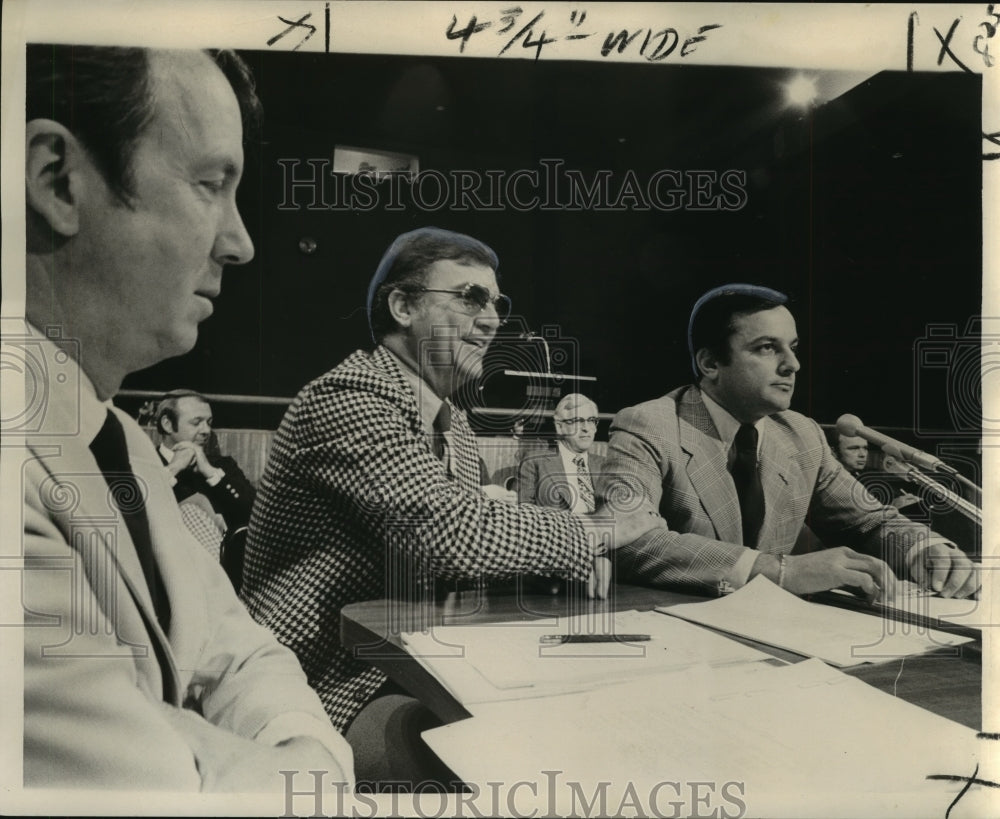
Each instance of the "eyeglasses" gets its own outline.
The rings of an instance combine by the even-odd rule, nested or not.
[[[589,418],[573,417],[575,418],[561,419],[555,419],[560,423],[577,428],[585,424],[595,427],[599,424],[599,417],[587,417]]]
[[[501,324],[505,323],[510,315],[512,307],[511,299],[502,293],[493,296],[488,288],[471,282],[461,289],[438,289],[422,287],[408,288],[413,292],[422,292],[445,293],[457,296],[463,311],[470,315],[477,315],[486,310],[487,306],[492,306],[496,313]]]

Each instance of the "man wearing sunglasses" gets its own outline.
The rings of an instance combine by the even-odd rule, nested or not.
[[[359,351],[302,389],[279,428],[250,524],[243,594],[250,612],[296,652],[334,723],[355,747],[358,779],[416,779],[428,771],[393,767],[393,758],[419,757],[424,753],[415,729],[383,741],[395,702],[407,706],[379,670],[354,657],[338,641],[340,609],[350,602],[403,596],[430,601],[436,580],[477,582],[485,577],[559,573],[588,584],[589,595],[605,596],[607,559],[601,556],[609,525],[558,511],[506,503],[483,496],[476,440],[464,413],[450,401],[463,384],[481,375],[485,351],[510,311],[510,300],[498,292],[495,251],[471,237],[435,228],[422,228],[399,236],[386,251],[368,288],[367,306],[375,351]],[[658,523],[648,509],[615,516],[612,547],[631,541]],[[385,747],[401,752],[388,758]]]
[[[596,404],[584,395],[573,393],[561,398],[552,414],[556,432],[556,448],[529,456],[522,462],[519,473],[518,492],[519,502],[564,509],[577,514],[588,514],[595,510],[594,487],[604,459],[589,452],[594,442],[598,421]]]

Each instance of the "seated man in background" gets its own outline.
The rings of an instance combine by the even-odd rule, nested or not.
[[[817,423],[789,409],[798,369],[796,325],[783,293],[746,283],[713,288],[696,302],[689,321],[688,344],[697,383],[677,389],[660,398],[619,412],[612,425],[605,470],[609,483],[605,491],[638,492],[658,507],[669,528],[653,530],[615,554],[620,577],[655,586],[691,585],[716,592],[739,588],[759,573],[797,595],[844,587],[858,588],[870,599],[891,597],[896,579],[886,560],[918,582],[947,597],[973,596],[979,589],[978,569],[957,547],[889,507],[879,504],[836,462]],[[808,515],[810,526],[826,545],[851,544],[805,554],[789,555]]]
[[[483,355],[510,310],[509,300],[497,291],[497,254],[475,238],[435,228],[421,228],[399,236],[386,251],[368,288],[368,311],[375,351],[358,351],[301,390],[279,426],[251,520],[242,594],[251,613],[297,653],[335,726],[345,731],[355,750],[359,779],[411,778],[422,774],[393,768],[385,748],[420,757],[422,748],[400,749],[405,738],[381,742],[391,709],[382,701],[397,696],[384,673],[352,655],[338,641],[341,608],[352,602],[391,597],[430,599],[435,581],[559,572],[588,584],[589,593],[605,596],[608,566],[602,542],[608,523],[541,508],[495,501],[483,495],[477,442],[465,414],[451,400],[462,385],[481,375]],[[646,509],[614,516],[614,547],[657,525],[655,516]]]
[[[556,432],[556,448],[543,453],[533,453],[522,461],[519,473],[518,501],[567,510],[577,514],[588,514],[595,511],[595,479],[603,463],[603,457],[589,453],[593,444],[598,422],[598,410],[596,404],[584,395],[573,393],[562,397],[555,408],[553,416]]]
[[[833,454],[854,478],[875,494],[875,498],[900,510],[920,502],[919,498],[906,490],[904,481],[884,471],[865,472],[869,462],[869,444],[863,437],[841,435],[835,426],[826,430],[826,435]],[[887,456],[883,454],[882,459],[884,464]]]
[[[223,552],[245,534],[255,496],[255,490],[234,459],[219,453],[212,432],[212,410],[206,399],[198,393],[187,390],[177,390],[166,394],[156,408],[155,423],[160,439],[158,454],[169,472],[175,497],[180,505],[203,499],[210,510],[223,518],[224,526],[218,533],[215,545],[215,556],[219,558],[220,544]]]
[[[351,748],[332,727],[293,654],[248,616],[225,574],[186,531],[161,462],[146,432],[110,402],[127,374],[190,350],[220,288],[223,266],[250,261],[254,249],[235,204],[243,161],[243,123],[252,124],[260,111],[249,69],[234,52],[28,45],[25,130],[26,310],[30,342],[46,358],[46,400],[40,429],[23,431],[29,453],[23,468],[23,603],[26,616],[44,615],[24,629],[24,783],[28,787],[197,791],[284,791],[283,770],[322,770],[335,781],[352,781]]]

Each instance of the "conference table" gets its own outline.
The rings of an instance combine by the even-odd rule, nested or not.
[[[519,585],[451,592],[435,601],[374,600],[346,605],[341,612],[341,642],[359,658],[380,668],[398,685],[427,706],[445,724],[471,716],[446,688],[405,649],[400,634],[443,626],[514,622],[534,619],[635,610],[640,611],[710,599],[690,594],[615,584],[606,600],[589,600],[578,593],[531,593]],[[892,659],[846,668],[844,672],[884,692],[977,731],[981,729],[982,643],[980,639],[959,646],[939,648],[921,655]],[[803,656],[743,638],[726,635],[770,655],[775,665],[805,661]],[[874,616],[889,616],[883,611],[875,611],[863,604],[822,597],[823,602],[845,604]]]

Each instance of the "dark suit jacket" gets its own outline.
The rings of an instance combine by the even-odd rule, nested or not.
[[[194,494],[202,494],[209,500],[216,513],[221,514],[226,523],[227,529],[231,532],[248,525],[255,496],[255,490],[233,458],[226,456],[220,456],[211,465],[223,469],[225,475],[216,485],[210,486],[200,472],[193,468],[185,469],[177,475],[173,489],[176,500],[180,503]],[[162,462],[164,456],[157,450]]]
[[[739,503],[723,446],[697,386],[686,386],[660,398],[619,412],[612,425],[602,493],[614,491],[638,492],[657,506],[669,526],[646,535],[616,553],[619,577],[651,585],[679,584],[715,588],[743,553]],[[897,572],[903,568],[905,554],[920,538],[927,539],[931,531],[877,502],[834,458],[817,423],[799,413],[786,411],[764,418],[761,427],[760,473],[765,495],[766,512],[758,543],[762,552],[777,554],[790,552],[805,521],[827,545],[847,545],[886,560]]]
[[[527,456],[522,462],[519,470],[518,491],[518,499],[520,503],[528,503],[566,510],[572,509],[578,492],[575,473],[568,476],[559,449],[552,449],[543,453],[535,453]],[[588,453],[588,465],[596,494],[598,478],[603,466],[604,457]]]
[[[269,628],[297,654],[336,728],[344,728],[384,681],[386,676],[340,645],[340,608],[352,602],[404,595],[405,589],[393,584],[408,578],[400,567],[411,563],[421,579],[463,580],[519,574],[549,574],[561,569],[578,581],[588,578],[592,561],[583,526],[573,515],[486,499],[480,491],[480,465],[475,438],[463,411],[453,410],[450,438],[454,479],[432,451],[413,391],[392,355],[381,346],[372,353],[359,351],[300,391],[278,429],[251,519],[242,594],[252,615]],[[423,623],[398,624],[404,630],[424,628]]]

